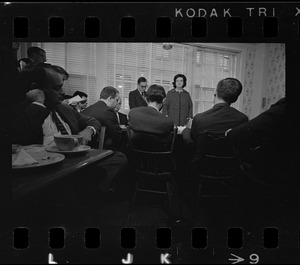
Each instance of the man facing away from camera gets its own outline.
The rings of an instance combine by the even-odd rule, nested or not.
[[[229,129],[237,126],[248,121],[248,117],[244,114],[231,106],[238,98],[242,91],[242,85],[238,79],[232,78],[226,78],[219,81],[215,90],[214,95],[214,106],[210,109],[204,112],[195,115],[191,125],[191,129],[187,128],[183,130],[183,135],[184,139],[188,142],[195,142],[197,138],[202,132],[207,131],[217,135],[224,135],[225,131]]]

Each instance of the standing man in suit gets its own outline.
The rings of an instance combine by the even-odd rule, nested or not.
[[[138,107],[147,106],[146,91],[145,91],[147,87],[147,82],[146,78],[142,77],[141,77],[137,80],[138,88],[135,90],[130,92],[129,95],[129,105],[130,109],[131,109]]]
[[[120,99],[119,92],[116,88],[109,86],[103,88],[100,94],[100,100],[94,104],[86,108],[83,112],[83,114],[96,118],[100,123],[101,125],[106,126],[106,130],[104,144],[105,149],[117,150],[121,150],[125,146],[126,140],[126,135],[122,131],[119,124],[114,108],[119,104]]]
[[[173,131],[174,125],[171,119],[162,114],[161,112],[166,95],[165,91],[163,87],[155,84],[150,86],[148,90],[147,95],[148,106],[132,109],[129,113],[129,125],[132,130],[144,133],[149,133],[154,134],[157,138],[157,143],[165,142],[169,142],[172,138],[169,138],[171,132]],[[153,143],[148,142],[143,143],[144,147],[148,148],[153,148]]]

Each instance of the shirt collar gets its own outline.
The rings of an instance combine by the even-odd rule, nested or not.
[[[212,107],[214,108],[223,107],[229,107],[229,104],[225,102],[221,102],[216,104]]]
[[[149,105],[147,106],[150,107],[151,107],[157,111],[160,112],[156,107]]]

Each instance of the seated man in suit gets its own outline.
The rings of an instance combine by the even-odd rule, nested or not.
[[[146,94],[147,82],[146,78],[142,77],[140,77],[137,82],[138,88],[135,90],[130,92],[129,95],[129,105],[130,109],[132,109],[138,107],[147,106]]]
[[[288,126],[289,128],[288,120],[286,99],[282,98],[274,104],[267,110],[248,122],[226,131],[225,134],[227,138],[237,149],[245,167],[253,172],[260,180],[270,184],[277,182],[277,184],[281,185],[283,179],[287,180],[287,173],[291,166],[292,159],[288,155],[293,153],[291,148],[294,144],[288,145],[289,141],[292,137],[293,133],[289,133]]]
[[[100,100],[94,104],[86,108],[83,112],[83,114],[96,118],[100,122],[102,126],[106,126],[105,138],[104,143],[104,149],[117,150],[121,150],[125,148],[126,142],[126,134],[122,130],[119,125],[118,120],[116,114],[114,110],[118,104],[120,100],[119,91],[113,87],[109,86],[103,88],[100,94]]]
[[[192,124],[191,129],[187,128],[183,130],[183,137],[188,143],[195,142],[197,138],[203,131],[208,131],[214,134],[224,135],[225,131],[229,129],[237,126],[248,121],[248,117],[236,109],[229,106],[237,100],[242,91],[242,85],[238,79],[232,78],[226,78],[219,81],[215,90],[214,99],[214,106],[210,109],[202,113],[195,115]]]
[[[31,67],[30,71],[24,72],[27,76],[27,83],[23,84],[29,92],[27,94],[27,100],[13,107],[12,126],[12,142],[23,145],[37,144],[50,145],[54,144],[54,134],[78,134],[83,136],[84,143],[88,143],[98,132],[100,128],[99,122],[95,119],[77,112],[71,107],[65,104],[61,104],[63,97],[63,90],[64,78],[62,74],[57,68],[50,65],[40,65],[42,64]],[[93,166],[92,172],[99,172],[96,180],[100,190],[107,191],[115,178],[123,169],[127,162],[127,158],[121,153],[116,152],[113,156],[106,159]]]
[[[72,103],[71,105],[74,109],[81,113],[82,111],[83,113],[83,110],[87,108],[87,103],[88,105],[87,101],[88,95],[85,93],[81,91],[76,91],[73,95],[73,97],[77,96],[77,95],[81,97],[82,100],[74,103],[74,106]]]
[[[129,125],[132,130],[139,132],[145,133],[149,133],[153,134],[156,139],[157,137],[157,145],[155,148],[164,148],[164,144],[170,143],[170,133],[173,131],[174,125],[170,118],[164,116],[161,112],[163,106],[163,102],[166,97],[165,91],[163,87],[155,84],[150,86],[148,90],[147,95],[148,107],[133,108],[129,113]],[[154,148],[153,144],[145,141],[142,144],[144,148],[150,149]]]
[[[207,131],[218,134],[224,134],[226,130],[230,128],[235,127],[239,125],[248,121],[248,117],[236,109],[230,106],[232,103],[236,102],[238,98],[242,91],[242,85],[238,79],[232,78],[226,78],[218,82],[217,87],[214,96],[214,106],[210,109],[202,113],[197,114],[194,118],[192,123],[191,132],[191,136],[192,140],[195,140],[200,132]]]

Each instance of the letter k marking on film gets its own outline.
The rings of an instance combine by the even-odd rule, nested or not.
[[[171,263],[169,259],[168,259],[171,255],[167,253],[165,254],[161,254],[161,264],[170,264]]]

